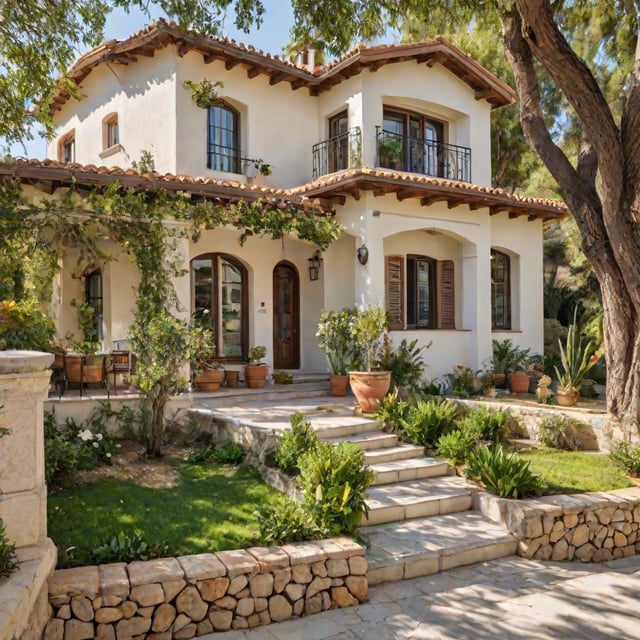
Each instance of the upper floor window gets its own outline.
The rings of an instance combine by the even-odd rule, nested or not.
[[[378,164],[383,167],[469,182],[471,178],[471,151],[467,148],[445,143],[445,125],[441,122],[417,113],[392,109],[384,109],[382,128],[377,127]]]
[[[60,139],[58,152],[59,160],[66,163],[75,162],[75,131],[71,131]]]
[[[207,168],[214,170],[235,173],[240,173],[239,128],[239,113],[224,103],[210,106],[208,110],[207,143]]]
[[[247,287],[248,280],[246,270],[241,263],[232,257],[224,254],[206,254],[191,261],[193,317],[197,323],[214,331],[217,357],[225,357],[232,360],[242,360],[247,354],[247,325],[248,319],[247,306],[248,302]]]
[[[119,131],[118,116],[114,113],[106,117],[103,121],[103,149],[106,150],[119,145]]]
[[[408,255],[406,256],[387,256],[385,274],[385,305],[389,318],[390,329],[455,329],[455,319],[454,263],[450,260],[438,261],[427,256]]]
[[[102,271],[98,268],[85,275],[85,282],[84,301],[93,308],[93,337],[96,341],[100,341],[104,338],[103,331],[103,282]]]
[[[329,129],[328,170],[329,173],[342,170],[347,169],[349,165],[349,140],[348,115],[346,110],[329,119]]]
[[[491,294],[492,330],[511,330],[511,293],[510,289],[511,271],[511,261],[509,255],[493,249],[491,251]]]

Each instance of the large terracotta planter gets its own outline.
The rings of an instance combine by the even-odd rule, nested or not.
[[[336,397],[342,397],[346,396],[349,379],[347,375],[330,374],[329,380],[330,384],[330,395]]]
[[[68,382],[76,384],[93,384],[102,383],[105,378],[105,369],[104,362],[105,356],[80,356],[67,355],[64,359],[65,374]]]
[[[215,391],[219,389],[225,377],[225,373],[223,369],[208,368],[197,374],[195,378],[196,388],[202,391]]]
[[[268,366],[263,364],[250,364],[245,366],[244,371],[244,375],[247,387],[250,388],[261,388],[265,386],[268,373]]]
[[[391,372],[349,372],[349,382],[352,390],[363,412],[374,412],[378,407],[379,403],[385,396],[388,392],[391,380]]]
[[[576,406],[579,396],[579,391],[572,387],[564,387],[558,386],[556,392],[556,398],[559,405],[564,406]]]
[[[526,372],[522,371],[516,371],[511,374],[511,389],[512,393],[520,393],[520,394],[529,392],[529,376]]]

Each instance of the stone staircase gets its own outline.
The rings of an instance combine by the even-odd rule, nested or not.
[[[369,585],[425,575],[514,554],[517,546],[516,540],[499,525],[472,511],[475,487],[462,478],[451,474],[447,462],[425,457],[423,447],[401,443],[396,435],[383,432],[376,421],[366,417],[345,415],[342,420],[333,420],[332,424],[319,424],[311,414],[307,417],[320,437],[333,443],[354,442],[364,451],[366,462],[375,473],[374,485],[368,490],[369,515],[363,522],[358,535],[367,547]]]
[[[246,389],[244,397],[234,397],[235,394],[215,395],[215,409],[203,398],[198,409],[193,409],[201,419],[212,420],[219,424],[228,422],[235,433],[240,428],[257,433],[276,433],[289,427],[289,416],[296,411],[302,412],[321,438],[334,443],[354,442],[364,451],[366,462],[375,473],[375,481],[368,491],[369,516],[362,522],[358,535],[367,548],[369,584],[412,578],[514,554],[517,546],[516,539],[497,524],[472,510],[474,494],[478,489],[464,479],[452,474],[446,462],[425,456],[423,448],[400,442],[397,436],[383,431],[375,419],[354,413],[353,398],[338,399],[326,397],[326,383],[306,382],[301,384],[287,385],[277,390],[274,385],[255,396]]]

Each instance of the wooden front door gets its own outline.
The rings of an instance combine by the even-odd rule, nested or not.
[[[296,369],[300,367],[299,318],[299,278],[297,270],[290,263],[282,262],[275,267],[273,274],[273,339],[274,369]]]

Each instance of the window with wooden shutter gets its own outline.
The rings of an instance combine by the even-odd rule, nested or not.
[[[455,329],[455,291],[454,262],[450,260],[446,260],[437,262],[438,286],[438,307],[437,316],[438,320],[437,324],[438,328],[445,329]]]
[[[394,330],[400,330],[404,329],[404,260],[403,256],[386,256],[385,273],[385,306],[389,320],[389,329]]]

